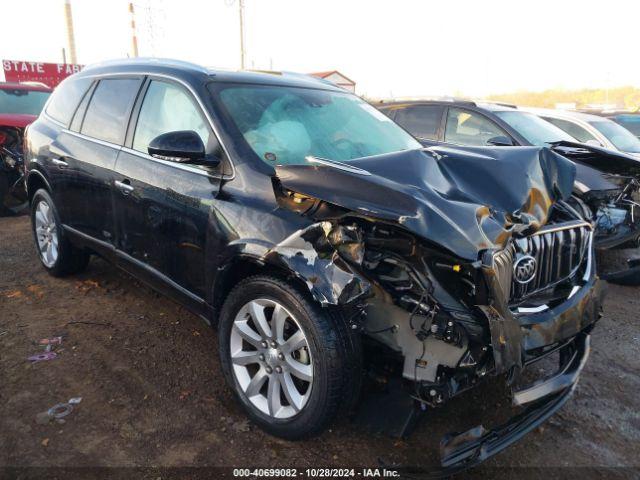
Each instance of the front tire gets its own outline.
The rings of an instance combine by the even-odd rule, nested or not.
[[[52,276],[62,276],[80,272],[87,268],[90,256],[87,251],[74,247],[65,236],[56,207],[49,193],[43,189],[39,189],[35,194],[31,203],[31,217],[32,229],[36,246],[41,263]]]
[[[308,437],[318,433],[333,419],[342,406],[351,401],[352,386],[360,383],[356,376],[362,373],[352,365],[360,365],[360,350],[353,347],[355,340],[342,319],[333,316],[291,285],[277,278],[259,275],[240,282],[227,297],[221,312],[219,326],[219,348],[222,366],[226,379],[251,419],[269,434],[292,440]]]

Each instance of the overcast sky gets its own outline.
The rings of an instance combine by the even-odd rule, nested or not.
[[[308,72],[338,69],[356,82],[358,93],[376,97],[462,94],[480,96],[526,89],[601,87],[640,84],[640,63],[637,50],[640,1],[636,0],[536,0],[448,0],[245,0],[247,68]],[[136,4],[140,54],[184,59],[210,66],[239,69],[238,0],[137,0]],[[63,0],[1,0],[3,14],[0,29],[0,58],[60,62],[66,41]],[[107,59],[126,57],[131,45],[127,0],[72,0],[78,61],[85,64]],[[149,17],[154,19],[152,30],[147,27]]]

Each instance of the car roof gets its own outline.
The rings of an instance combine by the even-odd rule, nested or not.
[[[571,119],[580,120],[585,122],[600,121],[606,121],[606,117],[580,112],[568,110],[549,109],[529,107],[523,107],[523,109],[540,116],[562,119]]]
[[[50,92],[53,90],[47,86],[41,85],[29,84],[25,83],[11,82],[0,82],[0,89],[7,90],[20,90],[35,91]]]
[[[345,92],[347,91],[328,81],[304,74],[289,72],[243,71],[228,71],[210,68],[193,63],[172,59],[148,58],[136,58],[109,61],[88,65],[80,72],[76,76],[80,77],[115,74],[160,74],[205,81],[272,85],[311,88]]]
[[[495,102],[477,101],[457,99],[413,99],[404,101],[402,100],[384,101],[373,104],[380,109],[393,108],[398,108],[413,105],[439,105],[448,106],[469,107],[473,107],[490,111],[507,111],[517,109],[517,106]]]

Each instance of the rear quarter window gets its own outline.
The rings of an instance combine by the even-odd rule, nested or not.
[[[75,78],[71,77],[60,84],[54,91],[46,108],[46,113],[55,120],[65,125],[69,124],[74,113],[78,105],[89,88],[92,82],[92,78]]]

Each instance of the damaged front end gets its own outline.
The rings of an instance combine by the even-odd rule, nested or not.
[[[635,157],[593,146],[568,142],[561,142],[554,145],[554,150],[576,163],[577,171],[574,196],[571,202],[575,208],[581,211],[586,218],[591,218],[595,226],[594,244],[600,255],[599,273],[602,278],[615,283],[634,285],[640,284],[640,258],[624,258],[625,262],[619,262],[620,255],[627,256],[622,250],[640,247],[640,163]],[[618,263],[627,263],[626,268]]]
[[[360,332],[366,344],[373,376],[398,377],[416,406],[437,407],[489,377],[506,376],[512,388],[513,404],[529,408],[504,426],[487,432],[481,425],[461,435],[450,435],[442,442],[443,466],[454,469],[471,465],[503,449],[543,421],[566,401],[588,356],[588,335],[600,313],[600,292],[593,256],[593,226],[566,200],[570,198],[576,169],[571,162],[547,149],[487,150],[484,156],[442,147],[353,160],[347,164],[309,158],[309,164],[277,167],[273,186],[280,206],[313,220],[311,225],[279,243],[266,254],[265,261],[281,264],[304,280],[314,297],[323,304],[345,310],[352,329]],[[560,364],[554,374],[532,385],[517,388],[516,383],[532,363],[559,351]]]

